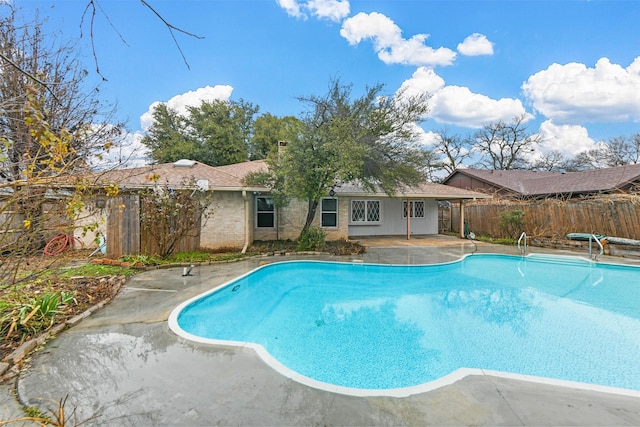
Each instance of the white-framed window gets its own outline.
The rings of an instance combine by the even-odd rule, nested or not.
[[[321,201],[321,227],[338,227],[338,198],[323,198]]]
[[[275,225],[275,207],[274,202],[272,197],[264,196],[256,196],[256,224],[258,228],[273,228]]]
[[[352,223],[379,223],[381,220],[381,204],[379,200],[351,200],[351,210],[350,217]]]
[[[422,200],[418,200],[416,201],[410,201],[409,204],[410,218],[425,218],[425,202]],[[403,201],[403,218],[406,218],[407,214],[407,201]]]

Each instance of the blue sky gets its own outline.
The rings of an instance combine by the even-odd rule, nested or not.
[[[120,116],[129,120],[130,139],[134,145],[149,124],[151,107],[158,101],[180,110],[186,105],[197,105],[204,99],[243,99],[260,106],[260,113],[298,116],[306,107],[297,100],[299,96],[324,94],[332,77],[354,85],[354,94],[363,94],[366,86],[382,83],[390,95],[403,86],[406,90],[431,92],[431,111],[422,126],[427,147],[434,142],[433,133],[446,127],[452,134],[469,135],[485,124],[526,114],[529,132],[542,134],[544,141],[537,152],[559,150],[569,156],[594,146],[598,141],[640,133],[640,1],[592,0],[538,1],[428,0],[213,0],[147,0],[171,24],[205,38],[201,40],[175,33],[189,65],[188,69],[165,26],[137,0],[99,0],[93,36],[100,70],[107,79],[100,87],[106,101],[117,102]],[[27,16],[39,7],[42,16],[49,16],[49,28],[63,32],[65,38],[79,37],[81,17],[88,0],[24,0],[16,2]],[[89,28],[86,16],[80,48],[88,69],[95,70],[88,39]]]

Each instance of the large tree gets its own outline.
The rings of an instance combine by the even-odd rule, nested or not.
[[[557,150],[552,150],[539,156],[531,162],[530,167],[531,170],[542,171],[566,171],[571,169],[572,160],[567,158],[563,153]]]
[[[282,205],[292,198],[307,202],[308,209],[301,235],[312,225],[319,202],[333,189],[346,182],[355,182],[372,191],[380,190],[393,194],[400,186],[417,184],[425,179],[423,173],[425,154],[419,144],[419,130],[416,124],[428,111],[428,95],[408,96],[400,92],[393,96],[383,96],[381,84],[366,89],[365,94],[357,98],[352,98],[352,85],[344,85],[337,79],[330,83],[328,92],[321,96],[312,96],[299,98],[308,106],[308,111],[301,119],[302,126],[290,135],[287,148],[281,154],[268,158],[269,172],[250,177],[249,181],[262,183],[268,186],[274,195],[278,204]]]
[[[497,170],[524,169],[529,167],[530,156],[534,149],[541,141],[541,134],[529,134],[526,125],[526,115],[514,117],[510,122],[500,121],[486,125],[474,135],[474,149],[481,157],[478,165],[486,169]]]
[[[223,101],[219,100],[203,102],[199,107],[189,107],[188,124],[199,150],[198,159],[207,164],[215,166],[237,163],[248,160],[249,143],[253,130],[254,116],[259,110],[258,106],[240,99],[239,101]]]
[[[640,162],[640,133],[629,136],[620,136],[598,143],[595,147],[577,154],[570,164],[570,170],[581,170],[621,166],[629,164],[636,164]]]
[[[33,22],[17,25],[16,12],[8,3],[0,7],[9,13],[0,18],[0,66],[0,133],[4,142],[3,153],[5,157],[3,171],[7,180],[11,181],[23,178],[28,164],[38,172],[48,169],[51,158],[43,155],[42,148],[35,143],[28,121],[29,108],[36,104],[51,133],[59,135],[64,133],[68,137],[69,153],[63,165],[59,160],[55,162],[58,167],[63,167],[70,172],[86,166],[93,157],[112,145],[122,126],[113,117],[114,109],[99,98],[99,91],[88,82],[87,75],[75,53],[75,45],[58,41],[52,34],[45,34],[43,23],[36,18]]]
[[[448,174],[452,173],[459,167],[463,165],[465,160],[469,159],[471,155],[472,141],[470,137],[464,138],[458,135],[453,135],[445,128],[438,131],[436,135],[437,144],[434,152],[443,156],[439,165]]]
[[[60,230],[71,232],[73,221],[83,208],[82,193],[88,188],[77,179],[80,173],[88,170],[112,145],[119,136],[119,126],[114,124],[112,107],[104,104],[98,97],[99,92],[87,82],[87,74],[76,57],[74,44],[59,42],[52,34],[46,34],[42,22],[37,18],[30,22],[17,24],[17,11],[9,4],[0,4],[0,9],[5,12],[0,19],[0,192],[2,199],[0,206],[0,250],[9,255],[2,258],[1,274],[16,270],[24,258],[43,248],[48,237]],[[60,192],[61,184],[66,188]]]
[[[279,141],[286,141],[291,134],[295,135],[297,127],[302,123],[296,118],[291,116],[280,117],[267,113],[258,117],[255,121],[253,134],[250,144],[250,160],[264,159],[277,152]]]
[[[173,162],[183,158],[188,158],[213,166],[217,166],[241,162],[248,159],[250,142],[253,132],[254,116],[258,111],[258,107],[246,101],[203,101],[199,106],[188,107],[185,117],[161,102],[153,110],[153,123],[141,141],[150,151],[150,158],[157,163]]]
[[[187,129],[186,118],[180,115],[177,111],[170,108],[164,103],[159,103],[154,108],[152,114],[153,120],[152,124],[147,131],[141,142],[150,150],[149,157],[159,163],[166,163],[185,158],[188,159],[194,159],[196,155],[196,144],[190,140],[187,134]]]

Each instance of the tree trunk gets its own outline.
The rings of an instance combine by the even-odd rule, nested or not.
[[[300,235],[302,235],[306,232],[307,232],[313,222],[313,221],[315,217],[317,208],[319,204],[319,200],[309,200],[308,203],[308,212],[307,214],[305,223],[301,232]]]

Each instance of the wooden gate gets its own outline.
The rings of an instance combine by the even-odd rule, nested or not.
[[[138,194],[120,194],[109,201],[109,212],[107,222],[107,257],[114,259],[127,255],[145,254],[156,255],[160,253],[160,241],[149,229],[145,229],[141,224],[141,216],[144,210],[145,203]],[[173,248],[172,253],[198,250],[200,245],[201,223],[201,216],[199,212],[193,220],[183,217],[175,218],[175,221],[183,221],[183,224],[175,224],[176,230],[186,223],[190,225],[190,230],[180,237]]]
[[[168,223],[168,227],[159,230],[166,230],[167,236],[158,237],[158,229],[154,230],[144,227],[144,221],[141,232],[141,253],[146,254],[159,254],[166,248],[162,247],[170,243],[175,244],[171,253],[174,253],[198,250],[200,245],[201,227],[201,218],[202,214],[199,210],[191,219],[185,214],[163,220]],[[148,214],[154,210],[149,206],[153,204],[153,200],[145,200],[144,197],[141,201],[141,209],[144,214]],[[171,235],[174,231],[178,234],[177,242]]]
[[[106,231],[107,237],[106,254],[108,258],[116,259],[126,254],[139,254],[141,249],[140,240],[140,199],[138,195],[132,194],[123,194],[110,199],[108,205],[108,214]]]

